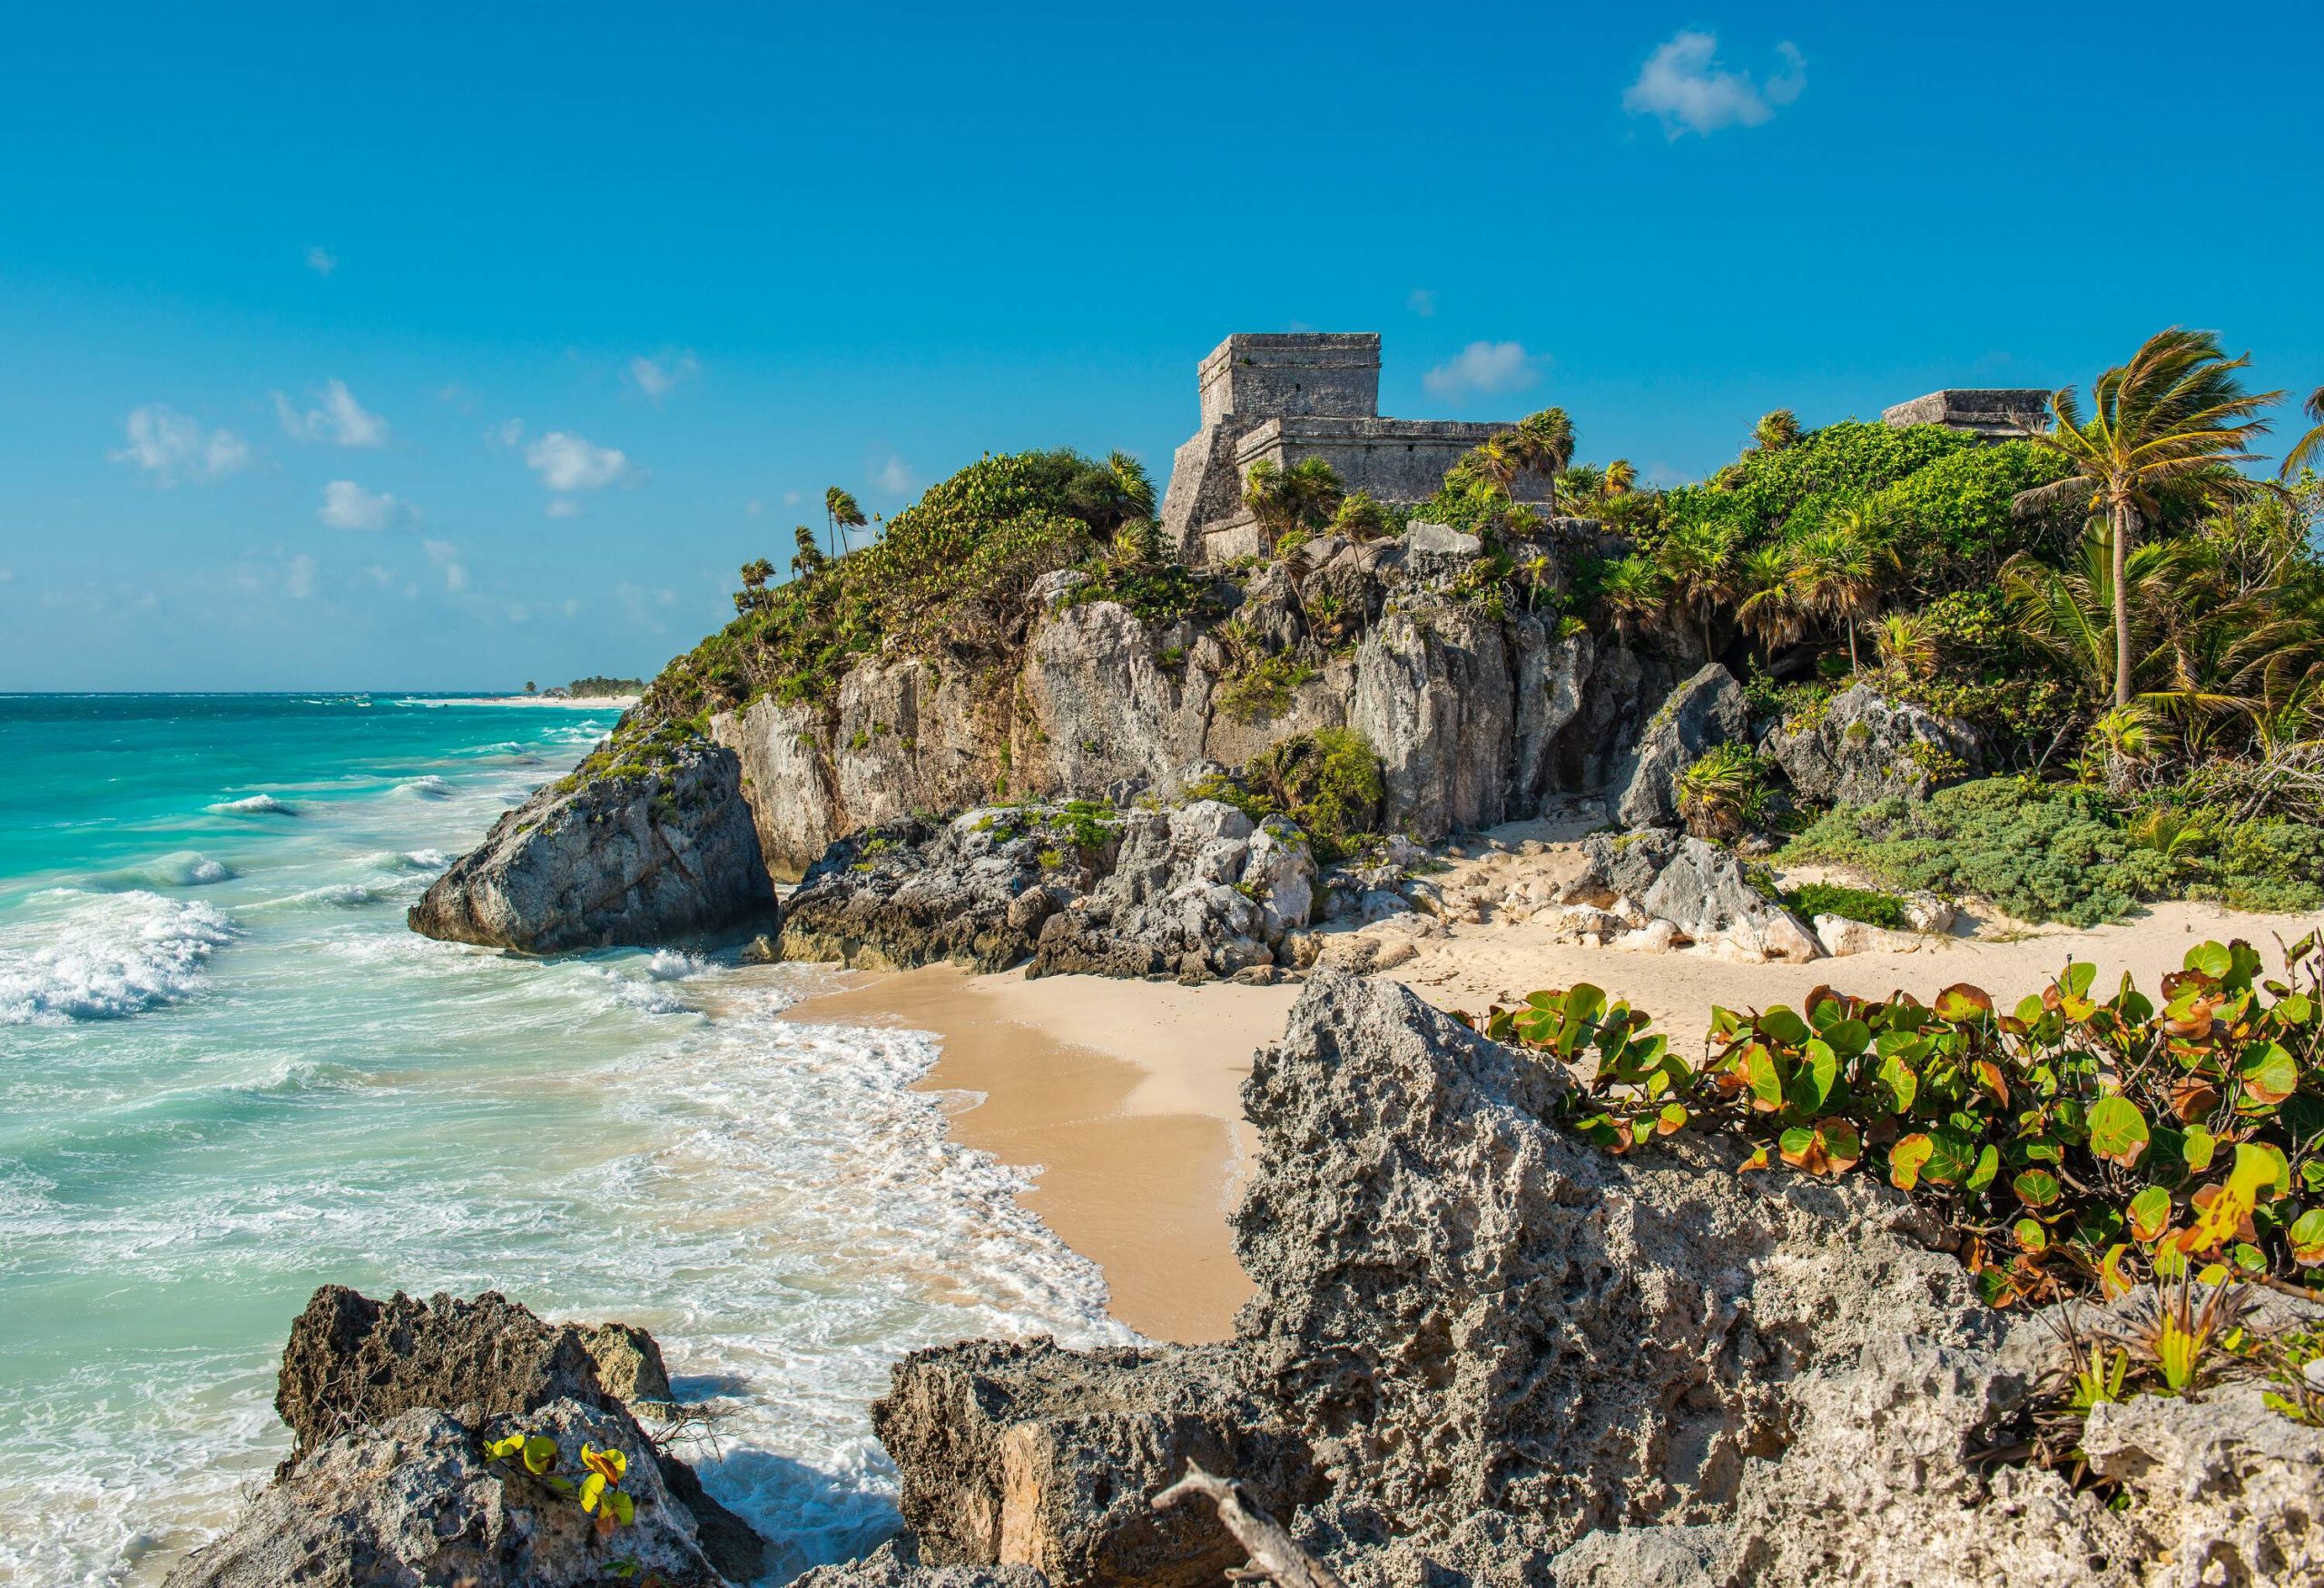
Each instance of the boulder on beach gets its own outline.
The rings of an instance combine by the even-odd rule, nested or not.
[[[731,750],[693,742],[634,772],[599,771],[587,764],[567,779],[545,785],[495,824],[482,844],[456,862],[408,912],[410,929],[435,938],[543,953],[618,945],[649,945],[773,924],[778,909],[749,807],[742,795],[739,761]]]
[[[280,1371],[276,1406],[296,1438],[272,1487],[225,1538],[196,1553],[170,1577],[173,1588],[255,1588],[263,1583],[469,1583],[473,1587],[598,1582],[617,1557],[587,1543],[570,1498],[507,1490],[482,1461],[482,1441],[515,1431],[552,1433],[579,1471],[579,1440],[625,1451],[640,1521],[621,1537],[631,1557],[656,1566],[674,1586],[752,1582],[767,1569],[768,1545],[747,1523],[707,1494],[691,1466],[659,1448],[636,1421],[624,1393],[645,1406],[670,1395],[659,1349],[650,1334],[625,1325],[553,1325],[495,1291],[465,1300],[440,1294],[424,1302],[399,1293],[381,1302],[339,1285],[320,1287],[293,1326]]]

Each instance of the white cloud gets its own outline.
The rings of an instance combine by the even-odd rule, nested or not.
[[[468,574],[456,546],[447,541],[428,539],[422,542],[423,550],[431,564],[441,571],[447,591],[454,593],[464,591],[468,586]]]
[[[375,563],[366,567],[363,571],[366,577],[377,586],[384,588],[393,585],[394,576],[390,570],[382,564]]]
[[[570,497],[558,497],[551,499],[547,506],[547,515],[554,518],[567,519],[578,518],[582,512],[582,505],[576,498]]]
[[[668,588],[652,589],[625,581],[615,587],[615,595],[631,622],[638,627],[657,635],[666,632],[666,626],[662,619],[662,613],[676,605],[677,598],[675,591]]]
[[[335,270],[339,261],[335,255],[320,246],[312,246],[307,250],[305,258],[307,266],[320,275],[328,278]]]
[[[868,478],[873,488],[893,495],[906,495],[914,488],[915,477],[901,457],[891,452],[882,460],[871,464],[868,469]]]
[[[126,421],[127,445],[108,454],[113,461],[129,463],[153,477],[155,485],[167,488],[184,481],[207,482],[223,478],[245,468],[251,459],[248,445],[223,428],[205,431],[199,421],[167,406],[156,404],[133,409]]]
[[[1412,291],[1408,297],[1408,307],[1413,313],[1423,318],[1433,317],[1436,305],[1437,292],[1433,289],[1416,288]]]
[[[387,444],[390,427],[383,419],[363,409],[342,380],[335,379],[327,383],[320,395],[320,405],[301,414],[279,390],[272,397],[283,429],[294,439],[309,442],[326,441],[343,448],[378,448]]]
[[[1431,394],[1457,402],[1472,395],[1503,394],[1523,389],[1535,380],[1537,360],[1517,341],[1492,342],[1480,340],[1468,345],[1454,358],[1426,371],[1423,384]]]
[[[676,386],[698,372],[699,365],[691,350],[679,353],[665,352],[655,358],[634,357],[627,367],[630,378],[649,399],[657,401]]]
[[[746,501],[743,508],[746,517],[756,518],[763,514],[764,505],[762,499],[753,498]]]
[[[537,472],[547,488],[558,492],[598,488],[622,478],[631,467],[625,454],[616,449],[596,446],[582,438],[564,431],[551,431],[527,446],[525,455],[527,465]]]
[[[309,554],[299,554],[290,559],[285,578],[285,591],[292,599],[302,600],[310,598],[314,593],[317,567],[316,559]]]
[[[0,584],[5,584],[13,581],[15,575],[12,567],[0,567]]]
[[[487,442],[500,446],[513,448],[520,444],[525,433],[525,422],[521,417],[509,419],[487,429],[486,433]]]
[[[1792,103],[1805,87],[1804,60],[1797,47],[1787,41],[1776,46],[1783,63],[1781,71],[1759,84],[1748,73],[1725,70],[1718,62],[1715,35],[1684,29],[1656,49],[1623,96],[1623,107],[1632,114],[1651,113],[1659,119],[1668,136],[1674,141],[1689,130],[1704,135],[1732,125],[1758,126],[1772,119],[1777,108]]]
[[[803,493],[796,489],[789,489],[784,492],[783,498],[783,504],[787,507],[796,507],[803,498]]]
[[[375,531],[389,528],[398,518],[400,506],[395,497],[388,493],[369,493],[350,479],[330,480],[325,487],[319,518],[325,525],[340,529]]]

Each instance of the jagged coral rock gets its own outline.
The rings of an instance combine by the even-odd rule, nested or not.
[[[652,1446],[626,1417],[573,1398],[556,1398],[517,1417],[493,1416],[470,1423],[445,1410],[418,1407],[378,1423],[359,1423],[318,1445],[262,1495],[224,1536],[188,1556],[167,1576],[167,1588],[354,1588],[389,1583],[462,1584],[464,1588],[579,1588],[608,1582],[622,1561],[675,1588],[724,1588],[727,1582],[703,1549],[694,1515],[665,1485]],[[514,1432],[554,1437],[565,1469],[578,1472],[583,1444],[623,1451],[628,1465],[620,1486],[634,1497],[635,1520],[611,1537],[600,1537],[575,1501],[504,1464],[487,1465],[482,1444]]]
[[[433,1408],[480,1417],[521,1415],[556,1401],[569,1401],[604,1412],[646,1442],[620,1398],[602,1385],[590,1347],[609,1346],[607,1328],[642,1338],[632,1382],[647,1383],[646,1364],[659,1368],[659,1348],[643,1330],[550,1324],[495,1291],[468,1301],[439,1294],[424,1304],[401,1293],[379,1302],[342,1286],[320,1287],[291,1329],[281,1369],[275,1406],[295,1434],[294,1451],[276,1475],[286,1482],[322,1441],[349,1429],[381,1423],[415,1409]],[[704,1548],[722,1570],[742,1581],[759,1574],[766,1545],[748,1524],[704,1491],[698,1477],[682,1460],[658,1456],[659,1480],[696,1517]]]
[[[1612,774],[1609,803],[1617,820],[1625,827],[1675,826],[1679,819],[1676,790],[1677,778],[1701,755],[1720,744],[1747,740],[1750,714],[1739,685],[1722,665],[1710,662],[1679,686],[1655,712],[1634,747]]]
[[[500,817],[479,847],[456,862],[407,913],[410,928],[431,937],[544,953],[617,944],[653,944],[773,921],[777,908],[734,753],[698,744],[678,750],[650,770],[618,777],[587,772],[538,789],[519,808]]]
[[[1200,1508],[1158,1514],[1147,1503],[1153,1493],[1182,1475],[1188,1461],[1238,1475],[1263,1505],[1283,1513],[1316,1492],[1301,1442],[1233,1386],[1217,1351],[1118,1348],[1077,1354],[1043,1338],[1021,1345],[976,1341],[915,1353],[896,1366],[891,1394],[873,1406],[874,1428],[900,1467],[900,1504],[927,1563],[1033,1566],[1059,1583],[1206,1588],[1243,1556]]]

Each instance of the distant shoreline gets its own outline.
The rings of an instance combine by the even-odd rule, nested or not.
[[[595,710],[626,709],[637,704],[640,695],[624,695],[554,697],[537,695],[431,698],[419,703],[433,705],[545,707]]]

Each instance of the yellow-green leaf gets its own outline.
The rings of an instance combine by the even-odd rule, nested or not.
[[[2152,1136],[2146,1119],[2135,1105],[2120,1095],[2109,1095],[2091,1105],[2086,1117],[2090,1149],[2094,1155],[2125,1168],[2132,1168],[2147,1149]]]
[[[1890,1176],[1892,1184],[1901,1189],[1911,1190],[1915,1187],[1923,1166],[1926,1164],[1933,1151],[1934,1144],[1929,1135],[1915,1132],[1903,1137],[1891,1147],[1889,1153]]]
[[[558,1448],[554,1439],[543,1435],[534,1435],[525,1440],[522,1446],[523,1461],[527,1470],[537,1475],[546,1474],[556,1465],[558,1458]]]

